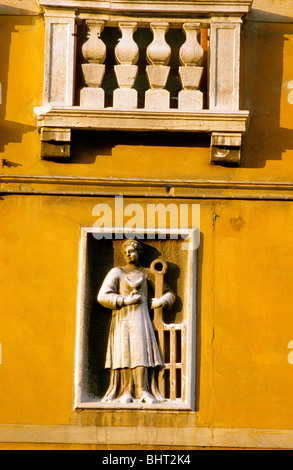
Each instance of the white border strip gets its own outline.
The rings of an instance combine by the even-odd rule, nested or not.
[[[39,425],[0,425],[0,443],[34,443],[51,444],[114,445],[121,446],[133,445],[137,447],[150,446],[154,449],[158,446],[163,446],[167,449],[182,447],[213,447],[275,449],[293,449],[293,430],[236,428],[230,428],[188,427],[184,428],[158,427],[130,427],[126,426],[111,427],[60,425],[43,426]]]

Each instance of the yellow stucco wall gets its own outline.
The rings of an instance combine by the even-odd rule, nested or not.
[[[244,143],[240,168],[227,168],[209,165],[209,141],[202,136],[171,138],[167,144],[163,137],[146,140],[125,136],[103,134],[97,143],[96,135],[74,136],[71,162],[64,164],[40,160],[40,138],[32,108],[42,105],[44,30],[44,22],[36,7],[27,2],[21,10],[17,3],[7,3],[0,12],[0,39],[1,43],[0,80],[2,91],[0,110],[0,159],[5,159],[0,176],[0,291],[1,295],[0,322],[1,363],[0,368],[0,448],[161,448],[218,446],[223,447],[291,447],[293,422],[293,366],[288,359],[288,344],[293,338],[292,304],[293,252],[293,203],[292,198],[293,160],[293,84],[293,1],[256,0],[245,26],[246,42],[243,49],[245,107],[251,111],[251,122]],[[203,181],[202,186],[175,188],[172,201],[201,204],[201,241],[198,252],[196,412],[110,411],[73,411],[73,392],[79,235],[81,226],[90,226],[95,222],[92,212],[95,203],[106,202],[113,205],[115,191],[130,191],[127,187],[107,189],[108,197],[101,196],[106,187],[90,179],[108,177]],[[163,185],[160,189],[134,185],[128,202],[170,202]],[[121,427],[143,430],[137,439],[121,432]],[[83,177],[90,185],[72,184],[65,177]],[[101,433],[107,430],[106,438]]]

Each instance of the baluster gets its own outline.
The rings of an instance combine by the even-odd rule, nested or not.
[[[203,50],[198,41],[198,36],[200,29],[200,23],[186,23],[182,25],[186,36],[186,41],[181,47],[179,53],[179,58],[181,65],[179,68],[179,75],[183,89],[179,92],[178,96],[179,100],[178,105],[179,109],[184,110],[203,109],[203,93],[198,90],[203,72],[203,67],[201,66],[203,57]]]
[[[120,22],[118,25],[121,32],[122,36],[115,49],[115,56],[118,63],[114,68],[119,88],[114,90],[113,99],[113,107],[120,109],[130,109],[137,108],[138,92],[133,88],[138,72],[138,66],[136,65],[139,55],[139,50],[138,46],[134,40],[133,35],[137,27],[137,23],[133,22]]]
[[[80,95],[80,104],[82,107],[97,108],[104,108],[105,94],[104,90],[100,87],[105,73],[105,66],[103,63],[106,57],[106,46],[100,38],[100,35],[104,27],[104,22],[88,20],[86,24],[88,28],[88,38],[82,47],[82,54],[84,58],[89,63],[82,64],[82,69],[85,82],[87,86],[82,89]]]
[[[151,23],[150,27],[153,33],[153,41],[147,48],[147,60],[149,65],[146,68],[146,72],[150,88],[145,92],[145,108],[149,110],[166,110],[170,108],[170,93],[165,88],[170,71],[170,67],[167,65],[169,62],[171,54],[171,49],[165,39],[165,35],[169,27],[169,23],[164,22],[160,23]]]

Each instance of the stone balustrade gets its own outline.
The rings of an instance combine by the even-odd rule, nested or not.
[[[170,61],[172,50],[166,39],[166,35],[170,27],[170,23],[163,21],[151,22],[148,26],[152,34],[152,39],[145,51],[140,49],[134,38],[134,34],[137,30],[137,22],[124,21],[117,24],[121,35],[114,49],[116,62],[114,69],[118,87],[113,90],[113,108],[125,110],[135,109],[139,108],[138,99],[139,88],[135,86],[139,68],[137,64],[140,56],[144,56],[143,72],[147,78],[148,88],[144,93],[143,108],[150,111],[168,111],[171,107],[170,92],[166,87],[170,72]],[[186,111],[197,111],[203,109],[203,92],[199,89],[204,70],[202,65],[204,54],[203,48],[200,43],[201,31],[201,24],[197,22],[191,22],[180,25],[185,35],[185,39],[181,46],[176,48],[178,67],[175,72],[178,78],[178,85],[180,80],[181,88],[174,100],[178,102],[178,109]],[[82,46],[82,55],[85,61],[82,65],[83,78],[85,85],[80,92],[80,106],[85,108],[100,109],[107,107],[105,103],[105,92],[103,88],[103,80],[107,66],[107,46],[101,38],[102,32],[106,25],[103,21],[86,20],[87,37],[85,42]],[[142,34],[147,30],[142,29]]]
[[[240,109],[240,48],[241,26],[251,7],[252,0],[214,0],[177,2],[156,0],[150,1],[111,0],[107,2],[90,0],[85,3],[80,0],[39,0],[45,11],[45,45],[43,105],[35,109],[41,136],[41,159],[61,159],[70,158],[71,133],[75,130],[101,130],[185,132],[203,132],[211,135],[211,163],[222,164],[239,164],[242,137],[248,129],[249,111]]]

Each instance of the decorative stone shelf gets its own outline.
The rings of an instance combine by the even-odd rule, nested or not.
[[[141,131],[204,132],[211,135],[211,163],[230,164],[239,164],[242,135],[247,131],[250,112],[239,110],[240,68],[240,32],[243,19],[250,9],[252,0],[152,2],[108,1],[42,0],[41,4],[44,8],[46,29],[45,44],[45,69],[43,106],[35,109],[41,134],[42,145],[41,156],[46,159],[65,159],[70,157],[71,130],[78,129]],[[113,90],[111,106],[106,101],[104,81],[109,69],[117,82],[117,88]],[[113,45],[109,45],[103,32],[106,28],[121,38],[115,42],[114,52],[116,64],[108,63],[108,53]],[[181,41],[173,51],[167,40],[167,33],[171,30],[181,34]],[[181,87],[172,98],[168,84],[169,73],[175,74]],[[143,48],[136,40],[135,32],[140,29],[140,37],[148,35],[148,44]],[[149,89],[140,90],[138,76],[142,77],[142,60],[144,60],[144,77]],[[80,90],[76,90],[77,67],[82,70],[83,84]],[[77,28],[87,32],[82,44],[78,43]],[[79,45],[82,55],[82,63],[78,63],[76,50]],[[174,67],[174,54],[177,58]]]
[[[49,131],[49,129],[56,129],[56,136],[58,141],[60,131],[69,132],[70,129],[89,130],[110,130],[139,131],[205,132],[235,132],[241,134],[246,132],[249,114],[248,111],[236,111],[233,113],[224,113],[207,111],[193,112],[184,112],[174,109],[170,112],[139,110],[118,110],[111,108],[101,110],[89,109],[78,107],[67,107],[62,108],[52,107],[46,108],[35,108],[38,120],[38,124],[44,133]]]

